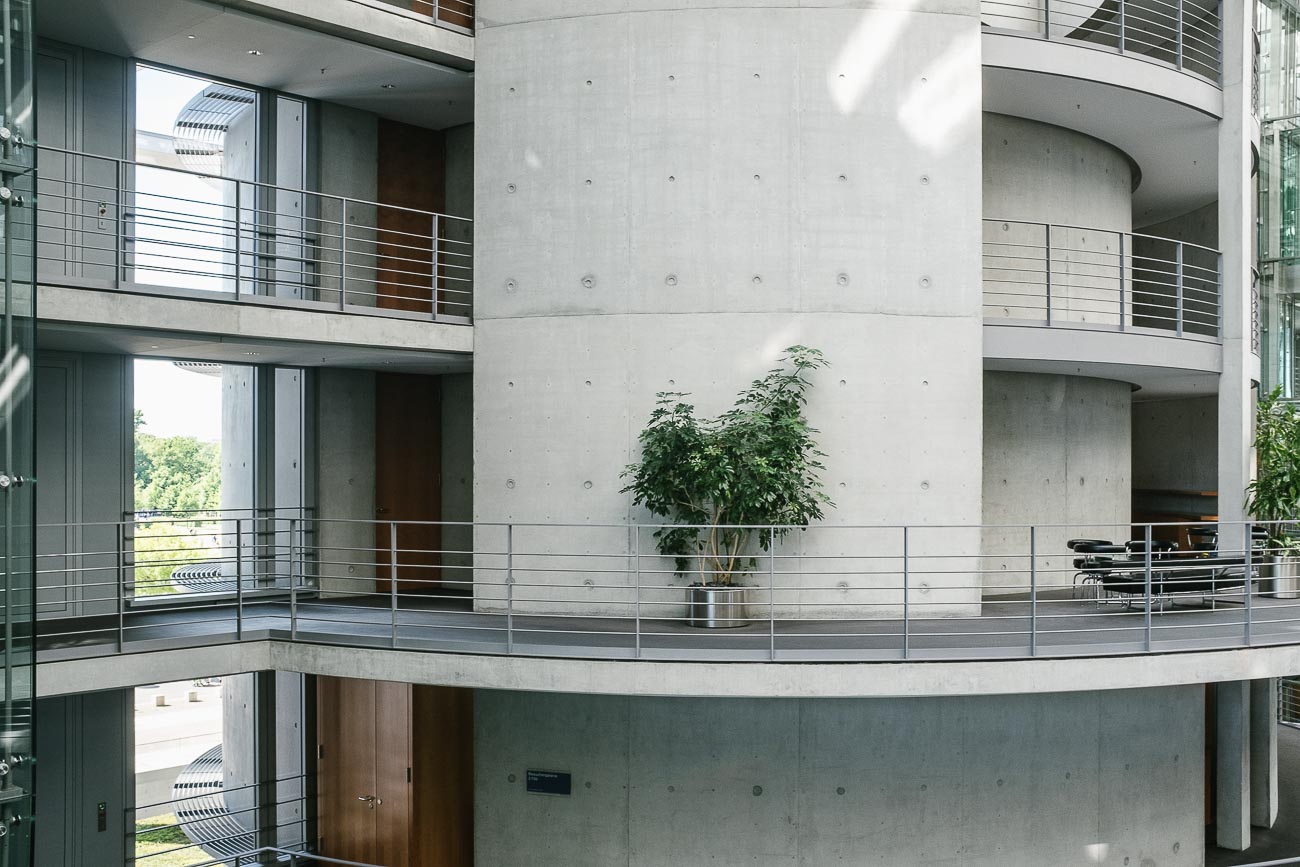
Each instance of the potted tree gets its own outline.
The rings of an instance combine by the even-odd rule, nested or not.
[[[818,350],[803,346],[786,348],[777,366],[740,394],[732,408],[713,419],[699,419],[685,392],[660,392],[648,424],[638,437],[643,451],[639,462],[628,466],[621,476],[631,480],[622,491],[632,493],[634,503],[679,526],[663,527],[654,534],[659,553],[675,558],[676,574],[684,576],[695,564],[696,580],[687,589],[687,620],[692,626],[735,627],[747,623],[746,588],[738,582],[757,566],[757,551],[769,551],[776,540],[823,517],[822,507],[833,505],[824,493],[817,473],[823,468],[812,428],[804,415],[811,373],[828,364]]]
[[[1300,534],[1294,522],[1300,519],[1300,412],[1295,404],[1282,400],[1282,392],[1279,386],[1260,401],[1257,407],[1255,440],[1256,460],[1256,478],[1248,485],[1246,509],[1255,519],[1267,522],[1266,578],[1270,578],[1272,595],[1287,598],[1300,597]]]

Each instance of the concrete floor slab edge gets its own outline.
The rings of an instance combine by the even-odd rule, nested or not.
[[[1126,657],[954,662],[847,663],[692,663],[512,657],[340,647],[270,640],[228,645],[130,654],[110,659],[104,657],[41,663],[37,668],[38,697],[74,694],[157,682],[270,670],[485,689],[615,695],[700,697],[877,698],[1050,693],[1144,688],[1284,676],[1300,672],[1300,645]]]

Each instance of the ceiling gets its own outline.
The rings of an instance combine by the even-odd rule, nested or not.
[[[56,350],[129,355],[138,357],[217,362],[231,364],[270,364],[300,367],[321,367],[367,369],[397,373],[440,374],[470,371],[473,359],[468,354],[304,342],[259,340],[236,337],[41,321],[38,326],[37,342],[42,351]]]
[[[43,0],[38,6],[37,33],[47,38],[234,81],[367,110],[391,119],[438,130],[473,121],[473,74],[322,33],[197,0]]]
[[[1125,152],[1141,172],[1141,181],[1133,196],[1133,226],[1139,228],[1182,215],[1217,200],[1218,120],[1189,107],[1148,93],[1088,80],[1018,69],[984,66],[984,110],[1032,119],[1079,131],[1109,143]]]

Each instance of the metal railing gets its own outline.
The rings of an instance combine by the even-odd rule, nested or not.
[[[269,807],[262,802],[262,784],[255,783],[236,787],[224,787],[219,770],[211,791],[173,798],[158,803],[128,807],[123,810],[128,864],[143,867],[159,863],[170,864],[181,858],[190,864],[192,858],[207,864],[231,864],[240,858],[244,864],[263,863],[250,858],[260,853],[274,851],[270,847],[256,848],[257,833],[269,834],[271,839],[292,839],[298,855],[305,859],[309,847],[307,843],[308,782],[315,775],[305,774],[279,777],[266,786],[271,792],[269,809],[277,815],[274,827],[258,827],[259,813]],[[207,806],[202,802],[212,797],[213,791],[224,800],[223,822],[208,822],[196,814]],[[141,828],[136,818],[140,812],[154,812],[166,808],[173,816],[173,822],[156,821]],[[140,844],[149,844],[155,851],[140,854]],[[187,842],[168,845],[164,842],[179,836]],[[294,811],[294,816],[284,817],[285,808]],[[212,856],[215,860],[205,860],[204,855]]]
[[[37,273],[41,281],[255,303],[468,323],[472,314],[473,274],[473,221],[443,214],[42,146],[37,197]]]
[[[695,561],[679,564],[655,551],[656,525],[568,525],[513,523],[448,523],[261,517],[228,519],[226,557],[242,571],[231,593],[177,593],[160,606],[135,599],[140,570],[173,563],[173,555],[125,546],[135,535],[134,520],[108,525],[103,538],[123,540],[120,549],[93,552],[116,567],[81,573],[67,571],[83,554],[39,552],[38,593],[97,596],[98,608],[70,613],[42,611],[37,648],[42,659],[269,639],[408,650],[618,659],[790,661],[867,661],[1094,656],[1300,643],[1300,582],[1272,542],[1252,538],[1264,525],[946,526],[739,528],[743,558],[731,567],[730,580],[746,587],[740,607],[711,609],[714,620],[735,629],[693,629],[709,602],[692,582],[719,579],[719,568]],[[1115,540],[1104,554],[1079,553],[1068,544],[1077,539]]]
[[[415,18],[472,36],[474,31],[475,0],[352,0],[352,2],[387,12]]]
[[[1221,44],[1222,26],[1219,0],[980,0],[981,20],[986,27],[1016,34],[1071,41],[1168,64],[1180,70],[1198,75],[1216,83],[1220,81],[1222,62]]]
[[[1196,244],[1144,234],[1016,221],[988,219],[983,221],[983,312],[985,323],[1029,321],[1050,326],[1110,328],[1120,330],[1141,329],[1214,339],[1220,338],[1221,306],[1220,254],[1216,250]]]

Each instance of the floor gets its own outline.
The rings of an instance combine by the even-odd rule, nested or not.
[[[1279,726],[1278,740],[1279,792],[1279,816],[1272,829],[1252,829],[1252,846],[1244,852],[1234,852],[1207,845],[1205,867],[1229,867],[1290,858],[1300,858],[1300,730],[1286,726]]]
[[[547,613],[545,603],[516,604],[529,612],[474,611],[467,600],[403,596],[394,601],[388,596],[283,599],[263,596],[242,601],[191,598],[172,608],[146,607],[110,615],[42,620],[38,632],[38,662],[102,655],[123,652],[183,647],[268,637],[354,646],[471,653],[722,661],[883,661],[903,659],[981,659],[1118,654],[1238,647],[1250,644],[1300,643],[1300,601],[1253,597],[1249,625],[1240,595],[1226,596],[1212,609],[1195,597],[1148,612],[1141,606],[1104,605],[1064,593],[1042,595],[1033,606],[1025,598],[1005,597],[985,601],[978,613],[964,616],[860,619],[770,619],[765,605],[751,606],[752,623],[735,629],[695,629],[678,619],[650,619],[626,604],[605,604],[603,617]]]

